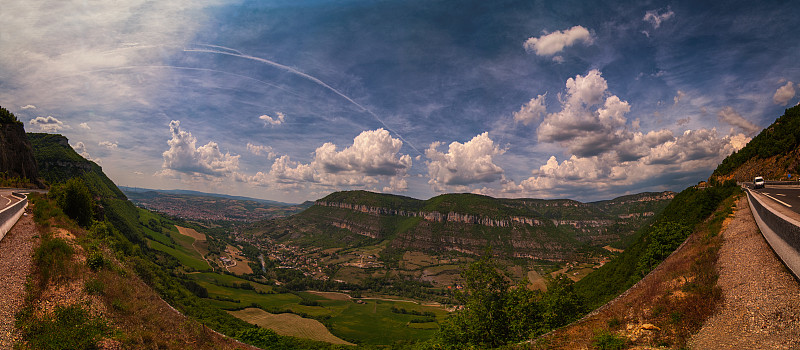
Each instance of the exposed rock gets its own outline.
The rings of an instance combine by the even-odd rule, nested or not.
[[[32,147],[26,136],[23,124],[11,123],[7,124],[0,124],[0,172],[6,172],[9,176],[14,177],[26,178],[32,181],[38,180],[38,171]]]

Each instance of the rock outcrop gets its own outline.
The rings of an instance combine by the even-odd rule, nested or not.
[[[36,183],[38,178],[38,170],[31,144],[27,138],[23,124],[13,119],[4,119],[0,126],[0,172],[4,172],[7,176],[23,178]]]

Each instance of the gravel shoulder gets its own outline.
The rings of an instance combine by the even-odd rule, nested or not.
[[[695,349],[800,349],[800,285],[780,261],[768,245],[754,222],[746,197],[743,197],[738,204],[736,215],[723,234],[724,242],[719,252],[718,266],[720,274],[718,285],[723,291],[724,299],[722,308],[704,324],[701,330],[691,339],[690,346]]]
[[[25,294],[25,283],[32,267],[32,253],[39,241],[38,234],[30,213],[21,217],[17,223],[0,242],[0,349],[11,349],[15,340],[19,337],[14,327],[15,315],[22,305]]]

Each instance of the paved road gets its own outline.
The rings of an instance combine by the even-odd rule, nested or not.
[[[775,202],[795,212],[800,214],[800,188],[795,187],[775,186],[767,185],[765,188],[751,191],[764,195]]]
[[[8,206],[13,204],[14,203],[18,202],[18,199],[12,196],[11,195],[12,189],[0,189],[0,210],[4,209]]]

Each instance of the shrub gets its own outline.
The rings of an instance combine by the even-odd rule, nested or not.
[[[66,215],[77,222],[81,227],[88,227],[92,222],[95,204],[91,193],[85,183],[80,178],[72,178],[62,185],[54,186],[51,190],[49,195],[56,199],[59,206]]]
[[[621,350],[626,348],[628,343],[627,338],[618,335],[611,332],[607,330],[602,330],[594,337],[593,341],[593,345],[597,348],[601,350]]]
[[[34,349],[97,349],[96,343],[104,334],[108,332],[109,328],[103,320],[91,316],[88,311],[78,305],[57,306],[54,311],[54,317],[32,318],[31,314],[24,314],[17,325],[21,330],[23,337],[28,341],[28,345]]]
[[[71,257],[73,253],[73,249],[68,243],[61,239],[56,238],[44,237],[40,245],[34,252],[34,263],[38,267],[40,275],[40,282],[42,286],[46,285],[51,279],[61,279],[69,274]]]
[[[104,292],[104,285],[100,280],[96,279],[91,279],[84,282],[84,290],[87,294],[92,295],[102,295]]]

